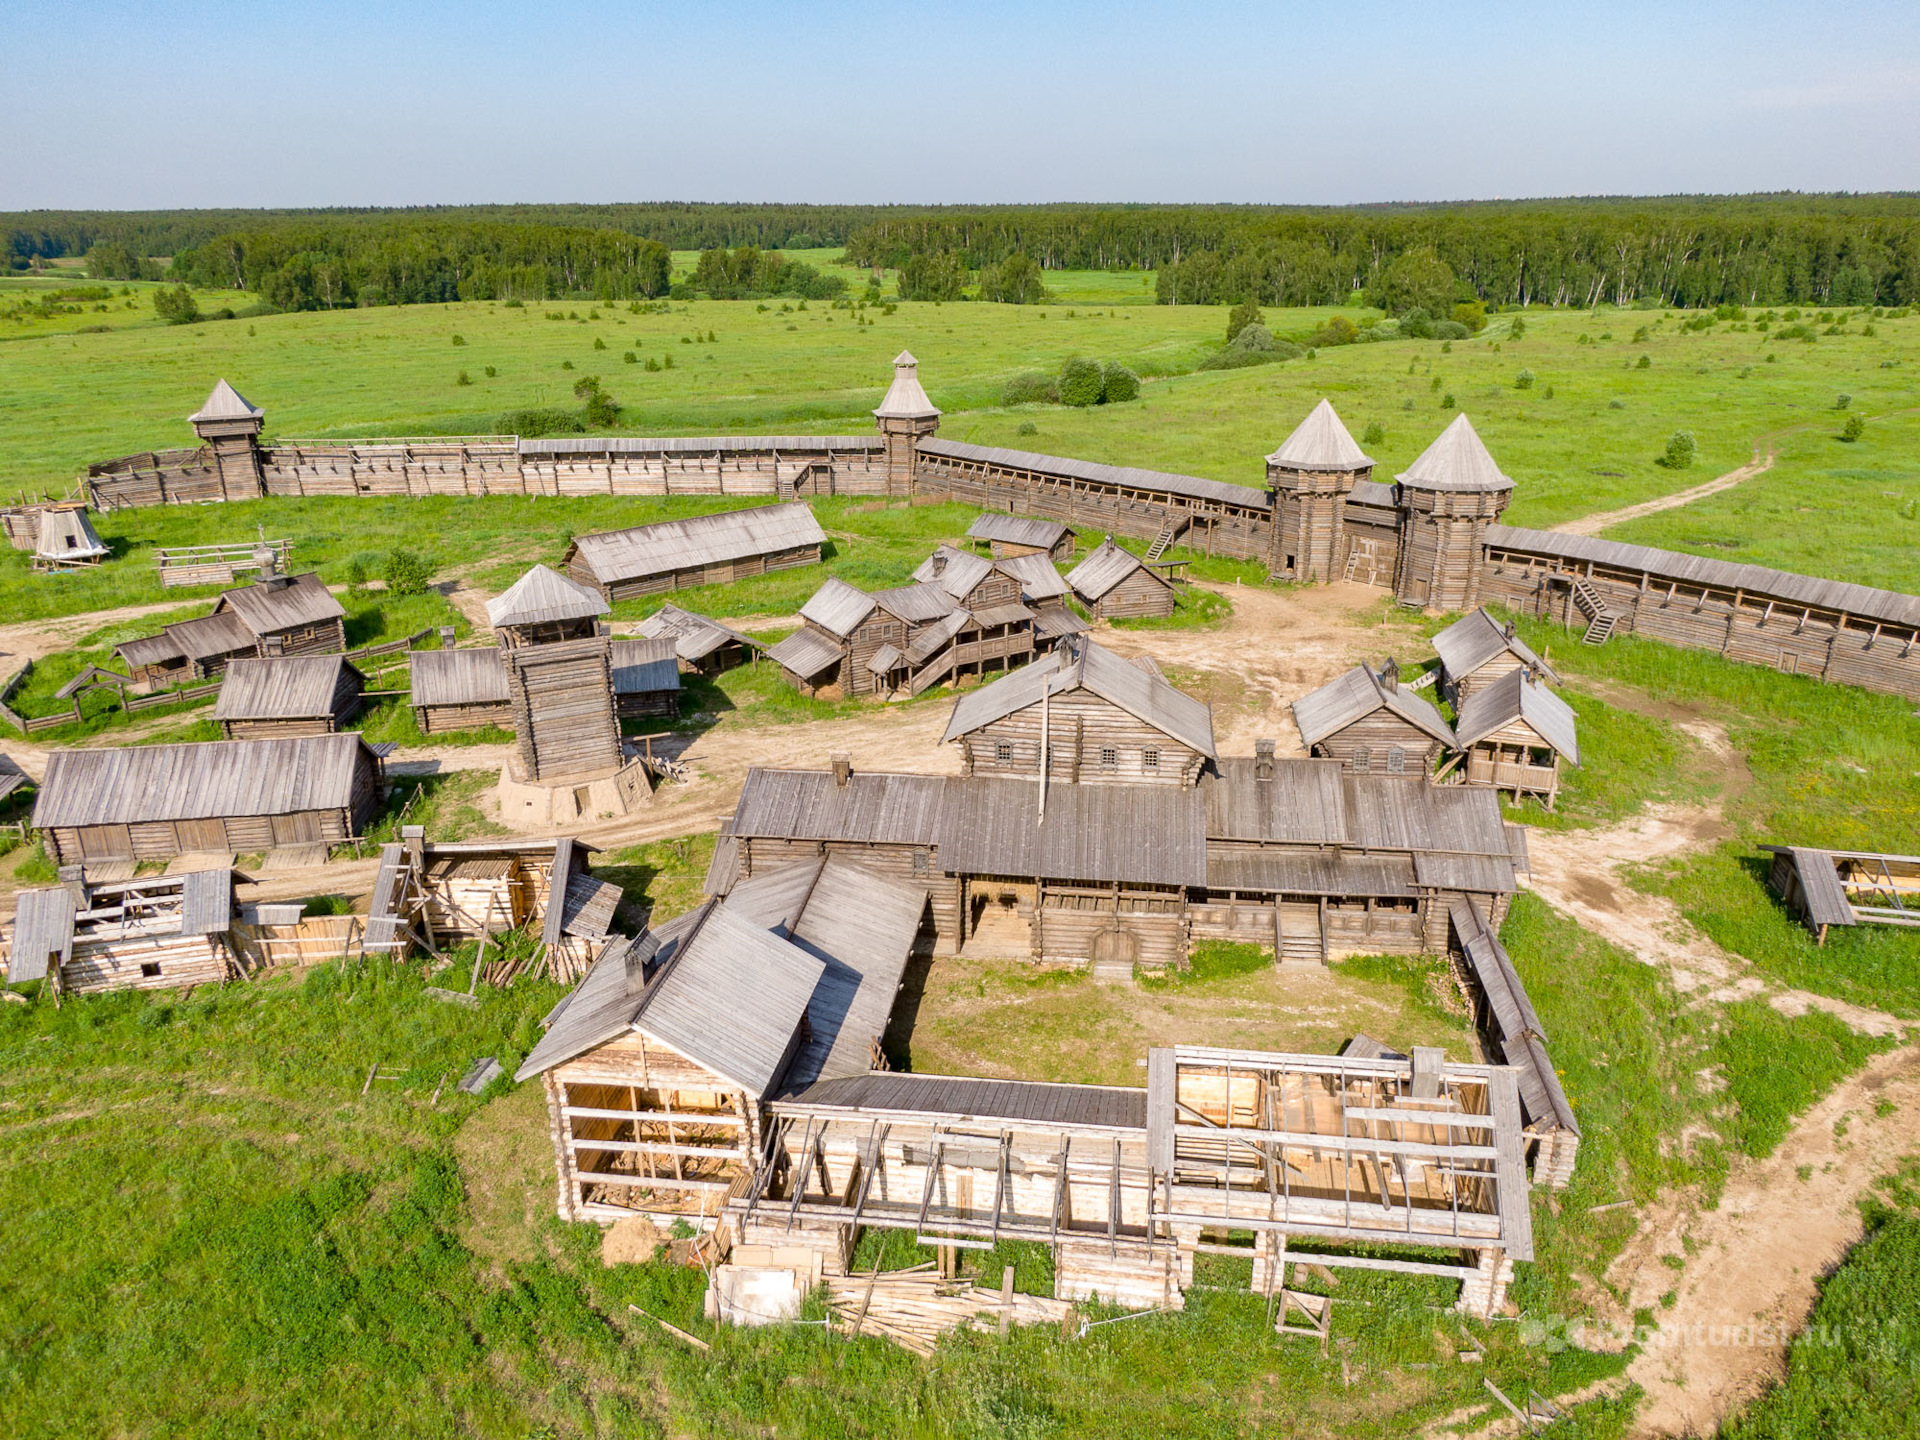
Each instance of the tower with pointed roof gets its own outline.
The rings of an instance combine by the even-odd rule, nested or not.
[[[1274,577],[1306,582],[1324,582],[1338,578],[1345,551],[1344,516],[1346,501],[1356,483],[1371,476],[1374,463],[1357,445],[1329,402],[1323,398],[1280,447],[1266,458],[1268,487],[1273,509],[1272,542],[1269,565]]]
[[[1448,611],[1473,609],[1479,602],[1481,566],[1487,529],[1496,523],[1510,501],[1514,482],[1501,471],[1464,413],[1459,415],[1404,473],[1397,476],[1401,522],[1395,578],[1395,597],[1404,604]]]
[[[223,378],[216,383],[202,407],[188,418],[197,436],[209,446],[226,500],[258,499],[265,493],[257,440],[264,421],[264,410],[249,403]]]
[[[917,359],[905,349],[894,360],[895,376],[880,406],[873,411],[878,429],[885,440],[888,495],[912,495],[917,445],[920,438],[936,433],[941,413],[932,403],[917,376]]]

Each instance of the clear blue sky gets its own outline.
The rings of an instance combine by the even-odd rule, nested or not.
[[[277,6],[0,0],[0,209],[651,200],[867,202],[1116,201],[1343,202],[1603,193],[1920,189],[1920,4],[1859,0],[1723,3],[1220,3],[726,4],[363,3],[351,0]]]

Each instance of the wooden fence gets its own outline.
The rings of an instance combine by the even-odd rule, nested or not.
[[[263,550],[270,552],[274,558],[272,563],[284,573],[290,566],[292,541],[284,538],[241,544],[164,548],[155,551],[161,585],[168,588],[214,584],[231,584],[238,575],[266,568],[258,553]]]

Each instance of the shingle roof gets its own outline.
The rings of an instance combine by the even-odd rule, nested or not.
[[[920,629],[912,638],[907,648],[907,659],[915,666],[921,665],[938,653],[959,633],[973,623],[973,617],[965,610],[957,608]]]
[[[1049,550],[1068,533],[1070,527],[1059,521],[989,512],[978,516],[965,532],[969,539],[1033,546]]]
[[[1290,469],[1325,471],[1348,471],[1371,467],[1374,462],[1357,445],[1329,402],[1323,398],[1277,450],[1266,457],[1269,464]]]
[[[1522,722],[1570,763],[1579,764],[1575,712],[1556,693],[1529,679],[1526,670],[1513,670],[1494,683],[1474,692],[1461,707],[1457,727],[1458,745],[1470,746],[1516,719]]]
[[[954,598],[939,585],[917,583],[872,592],[871,598],[875,604],[910,626],[933,623],[951,615],[957,608]]]
[[[1429,490],[1494,492],[1512,489],[1514,482],[1501,472],[1464,412],[1444,429],[1439,437],[1397,478],[1402,485]]]
[[[188,417],[190,423],[220,420],[255,419],[263,417],[264,411],[245,400],[223,377],[218,380],[200,409]]]
[[[933,845],[946,780],[936,776],[854,772],[844,786],[837,785],[830,771],[779,770],[750,768],[734,813],[733,836],[924,845]]]
[[[333,715],[335,695],[344,672],[351,672],[364,688],[365,676],[338,654],[260,658],[240,657],[228,663],[213,713],[213,720],[318,719]]]
[[[951,741],[1041,701],[1044,696],[1084,688],[1209,758],[1216,754],[1211,712],[1208,706],[1089,640],[1062,647],[987,685],[958,696],[942,741]]]
[[[844,639],[857,628],[873,608],[873,597],[837,577],[829,577],[799,611],[802,618]]]
[[[1039,787],[1033,779],[976,777],[948,781],[940,815],[938,843],[941,866],[948,871],[1091,881],[1197,885],[1206,884],[1206,801],[1195,787],[1114,783],[1051,783],[1047,789],[1044,819],[1039,814]]]
[[[600,594],[543,565],[535,565],[504,593],[486,602],[489,624],[495,628],[593,618],[609,613],[610,605]]]
[[[1293,703],[1293,712],[1304,743],[1308,748],[1383,707],[1441,743],[1452,746],[1457,742],[1452,730],[1431,704],[1402,684],[1390,689],[1370,667],[1362,664]]]
[[[9,984],[20,984],[45,978],[51,957],[58,955],[58,964],[66,964],[71,958],[76,908],[73,892],[64,887],[26,891],[19,894],[9,949],[7,980]]]
[[[1145,1131],[1147,1123],[1147,1093],[1144,1089],[892,1072],[872,1072],[866,1075],[823,1080],[795,1095],[775,1101],[775,1113],[792,1114],[811,1110],[848,1108],[862,1113],[896,1111],[919,1116],[930,1112],[949,1117],[955,1122],[1008,1120],[1049,1129]]]
[[[917,376],[917,360],[910,352],[904,350],[894,359],[895,375],[881,405],[872,412],[877,418],[918,419],[937,418],[941,413],[931,402]]]
[[[216,602],[216,612],[230,608],[257,637],[345,617],[344,609],[315,572],[307,572],[296,576],[264,578],[257,583],[222,592]]]
[[[655,693],[681,690],[681,683],[675,646],[671,639],[613,640],[610,655],[612,687],[616,695]]]
[[[964,600],[971,590],[992,574],[995,568],[993,562],[983,557],[942,544],[912,573],[913,581],[937,585],[956,601]]]
[[[316,736],[55,751],[50,756],[33,815],[34,828],[65,827],[276,814],[351,808],[355,798],[355,779],[361,767],[374,764],[359,735],[350,732]]]
[[[1069,587],[1049,556],[1043,552],[1002,558],[993,562],[995,568],[1012,578],[1020,585],[1023,598],[1032,603],[1061,598],[1069,594]]]
[[[622,582],[785,550],[823,545],[826,537],[808,506],[796,503],[759,506],[574,537],[566,557],[569,561],[577,554],[602,584]]]
[[[46,559],[68,559],[107,556],[111,550],[98,536],[84,510],[64,507],[42,510],[39,515],[35,554]]]
[[[1164,586],[1169,582],[1148,567],[1137,557],[1116,544],[1111,537],[1107,537],[1066,575],[1066,581],[1075,593],[1088,603],[1097,601],[1137,571],[1143,571]]]
[[[448,650],[416,651],[409,654],[411,702],[414,706],[471,705],[506,704],[510,699],[510,686],[500,650],[490,647]]]
[[[258,636],[235,611],[221,610],[212,615],[169,625],[156,640],[164,639],[172,653],[200,660],[252,651],[258,646]],[[127,655],[139,641],[120,647],[119,653]],[[129,663],[147,663],[142,661],[129,658]]]
[[[673,638],[679,658],[692,662],[700,660],[730,642],[736,642],[755,650],[764,648],[763,643],[741,632],[731,629],[708,617],[668,604],[641,622],[637,628],[642,636],[649,638]]]
[[[766,656],[790,672],[808,680],[824,671],[842,658],[841,650],[817,632],[803,628],[765,650]]]
[[[1432,642],[1450,677],[1457,679],[1469,675],[1502,653],[1511,653],[1525,663],[1540,669],[1557,683],[1560,678],[1526,642],[1495,619],[1482,606],[1436,634]]]

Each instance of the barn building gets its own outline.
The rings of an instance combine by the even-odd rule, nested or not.
[[[234,871],[214,867],[181,875],[153,876],[99,884],[80,879],[58,887],[21,892],[7,938],[7,985],[50,980],[56,993],[85,993],[126,989],[159,989],[222,982],[243,973],[244,963],[234,941]]]
[[[673,639],[680,667],[684,673],[715,674],[756,659],[764,647],[762,642],[702,615],[668,604],[639,623],[638,634],[649,639]]]
[[[1177,599],[1173,583],[1107,537],[1064,577],[1074,596],[1096,618],[1112,619],[1169,616],[1175,611]]]
[[[1346,502],[1358,483],[1370,480],[1374,462],[1357,445],[1329,402],[1323,398],[1285,442],[1266,458],[1268,488],[1273,510],[1271,572],[1276,578],[1305,582],[1323,582],[1343,578],[1347,544],[1344,525]]]
[[[676,642],[673,638],[614,640],[610,648],[610,669],[616,712],[621,718],[663,717],[678,718],[681,693],[681,677]]]
[[[1435,634],[1432,643],[1441,661],[1440,694],[1458,708],[1478,690],[1492,685],[1516,670],[1529,669],[1558,685],[1560,676],[1518,635],[1514,622],[1499,623],[1482,606]]]
[[[367,677],[340,655],[303,655],[266,658],[240,657],[230,661],[211,716],[229,741],[338,732],[359,712]]]
[[[575,537],[562,562],[575,581],[594,588],[609,602],[684,588],[726,583],[819,561],[826,537],[807,504],[789,503],[739,509]]]
[[[509,699],[523,780],[539,782],[612,774],[623,761],[611,670],[611,640],[601,619],[610,609],[602,595],[543,566],[535,566],[504,593],[487,602],[488,619],[500,641],[500,662],[507,672]]]
[[[155,860],[192,852],[245,853],[292,845],[341,842],[358,836],[377,806],[382,761],[356,733],[57,751],[50,754],[31,822],[43,835],[55,862],[64,865],[106,860]]]
[[[345,649],[345,612],[315,572],[295,576],[265,575],[257,583],[222,592],[208,616],[167,626],[161,633],[127,642],[114,651],[128,667],[132,682],[151,687],[220,676],[233,658],[342,653]]]
[[[1529,669],[1512,669],[1496,681],[1475,690],[1460,706],[1456,728],[1457,748],[1465,753],[1464,776],[1469,785],[1485,785],[1511,794],[1516,801],[1525,796],[1537,797],[1551,810],[1559,787],[1561,762],[1579,765],[1575,712]]]
[[[1377,671],[1363,663],[1294,703],[1292,708],[1303,746],[1312,756],[1335,758],[1354,772],[1429,775],[1443,754],[1458,747],[1455,734],[1432,704],[1401,683],[1397,664],[1390,660]]]
[[[410,701],[419,731],[427,735],[490,726],[509,730],[514,722],[511,690],[499,649],[493,647],[410,651]]]
[[[989,548],[991,556],[996,560],[1031,555],[1041,555],[1052,561],[1063,563],[1072,557],[1076,538],[1072,528],[1058,521],[1007,514],[987,513],[978,517],[966,531],[966,538]]]

